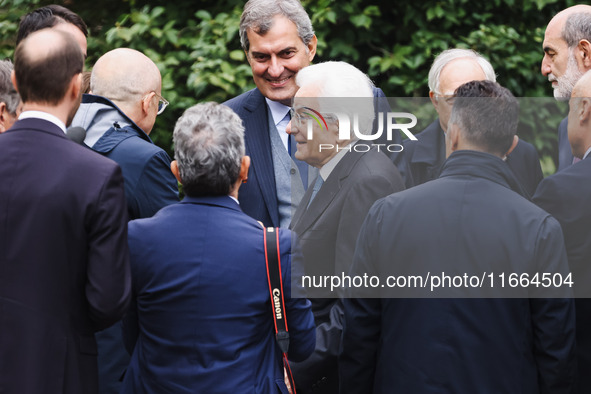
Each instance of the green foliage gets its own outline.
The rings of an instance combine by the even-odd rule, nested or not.
[[[547,23],[556,12],[575,3],[571,0],[494,0],[486,2],[463,0],[426,0],[418,2],[379,2],[372,0],[301,0],[311,17],[318,39],[317,62],[337,59],[351,63],[367,73],[391,97],[427,97],[427,74],[434,57],[443,50],[454,47],[471,48],[485,55],[494,66],[500,83],[508,88],[517,96],[551,97],[551,86],[540,73],[543,33]],[[106,51],[123,46],[140,50],[156,62],[163,75],[163,96],[172,103],[160,117],[151,135],[157,144],[171,151],[171,130],[176,120],[186,108],[198,102],[209,100],[221,102],[253,87],[251,72],[239,43],[238,24],[244,1],[234,0],[180,0],[172,2],[130,0],[97,2],[89,0],[69,0],[65,5],[80,14],[89,25],[90,32],[87,67],[91,66]],[[9,57],[13,54],[15,36],[20,15],[52,1],[0,0],[0,56]],[[531,142],[538,148],[548,172],[553,171],[547,159],[556,153],[556,126],[553,121],[541,126],[523,128],[520,137]]]

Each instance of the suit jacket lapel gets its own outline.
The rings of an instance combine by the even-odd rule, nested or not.
[[[320,189],[308,208],[306,210],[313,188],[309,187],[294,215],[293,227],[291,226],[297,234],[301,234],[308,230],[331,204],[341,189],[345,181],[358,161],[365,153],[349,152],[340,161],[324,183]]]
[[[245,103],[244,108],[251,114],[244,119],[246,133],[245,138],[247,153],[252,157],[251,170],[256,178],[264,200],[267,207],[273,223],[279,223],[279,219],[276,192],[276,187],[271,154],[271,144],[269,134],[267,108],[264,96],[256,88]]]

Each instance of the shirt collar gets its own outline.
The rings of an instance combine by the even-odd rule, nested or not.
[[[265,98],[266,102],[269,107],[270,108],[274,123],[276,125],[282,120],[289,111],[290,107],[284,105],[278,102]]]
[[[55,116],[49,113],[40,111],[35,111],[31,110],[27,111],[21,113],[18,119],[20,120],[24,119],[33,118],[43,119],[52,123],[59,127],[65,134],[66,132],[66,127],[64,123],[59,119]]]
[[[584,160],[591,152],[591,146],[585,153],[583,157]]]
[[[339,147],[339,152],[334,156],[319,170],[319,174],[322,178],[325,181],[344,156],[345,154],[349,152],[356,141],[354,141],[343,147]]]

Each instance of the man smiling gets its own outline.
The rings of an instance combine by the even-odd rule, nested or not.
[[[315,56],[317,40],[308,15],[298,0],[277,1],[273,0],[250,0],[245,5],[240,24],[241,43],[251,67],[256,88],[226,102],[242,119],[245,127],[246,152],[253,160],[247,184],[241,187],[239,199],[242,210],[254,218],[263,222],[265,226],[288,227],[292,214],[302,197],[310,179],[315,177],[318,171],[294,158],[295,142],[284,131],[290,119],[289,108],[291,101],[297,90],[295,76],[300,69],[309,65]]]

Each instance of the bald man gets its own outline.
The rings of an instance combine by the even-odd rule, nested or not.
[[[395,161],[404,179],[407,188],[438,178],[445,159],[445,143],[444,139],[453,105],[455,89],[465,83],[475,80],[488,80],[493,82],[497,79],[492,65],[482,56],[475,51],[457,48],[444,51],[435,58],[429,73],[429,97],[439,116],[433,123],[420,133],[416,135],[418,141],[404,140],[404,155]],[[537,186],[543,177],[540,162],[534,146],[520,139],[517,145],[504,159],[523,188],[529,196],[533,195]]]
[[[591,72],[587,71],[578,81],[573,88],[569,103],[568,128],[568,138],[574,157],[581,160],[541,182],[534,197],[534,202],[557,219],[562,226],[570,268],[573,273],[575,297],[577,353],[579,375],[578,380],[579,393],[588,392],[591,385],[591,319],[591,266],[588,261],[591,254],[591,190],[591,161],[589,157],[591,150]]]
[[[158,114],[162,112],[168,103],[161,97],[161,75],[156,65],[142,53],[132,49],[120,48],[104,54],[94,65],[91,77],[91,95],[86,95],[71,125],[86,128],[87,134],[84,142],[93,150],[117,162],[123,171],[128,212],[130,220],[150,217],[163,207],[178,202],[178,192],[177,181],[170,169],[171,159],[165,151],[154,144],[149,136]],[[100,390],[102,394],[119,392],[119,379],[130,361],[122,341],[120,328],[116,326],[97,335],[99,347],[99,368]]]
[[[553,17],[546,29],[543,44],[544,55],[541,66],[541,72],[552,84],[555,98],[562,100],[569,100],[574,86],[582,75],[591,68],[591,5],[576,5],[563,10]],[[567,117],[559,124],[558,135],[558,171],[562,170],[579,160],[572,155],[567,134]]]
[[[62,394],[97,393],[97,347],[93,333],[116,323],[126,311],[131,297],[131,284],[127,240],[127,217],[121,169],[115,163],[67,139],[66,129],[80,103],[81,72],[84,64],[83,53],[71,35],[51,28],[31,34],[17,46],[12,81],[23,100],[23,111],[14,125],[0,136],[0,215],[2,222],[0,229],[0,349],[0,391],[7,393],[58,393]]]

